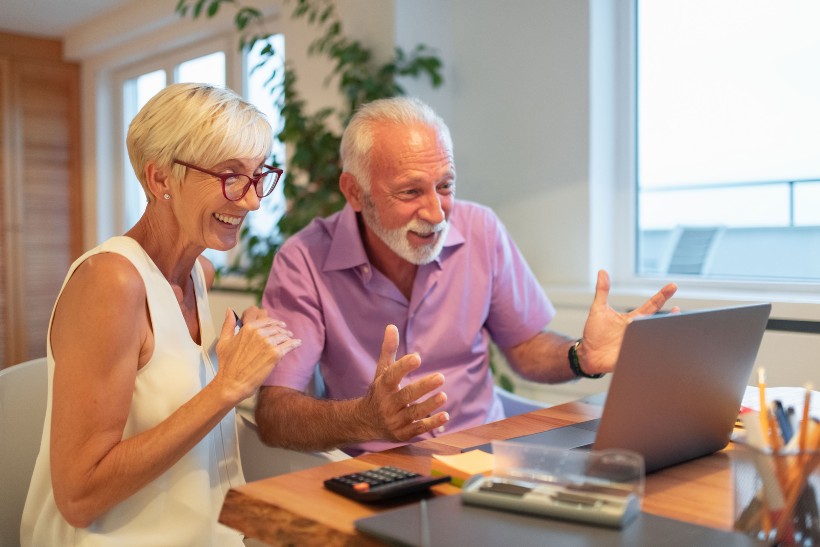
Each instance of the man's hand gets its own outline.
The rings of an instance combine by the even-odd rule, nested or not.
[[[393,325],[387,326],[373,382],[363,400],[365,411],[362,417],[374,431],[377,437],[393,441],[405,441],[443,425],[449,420],[449,416],[445,411],[430,415],[447,401],[445,392],[440,392],[423,401],[419,401],[422,397],[440,387],[444,384],[444,376],[440,373],[434,373],[403,387],[400,384],[406,375],[420,366],[421,360],[418,354],[409,354],[396,361],[396,353],[399,342],[398,329]]]
[[[669,283],[637,309],[625,314],[619,313],[607,304],[610,287],[610,280],[607,271],[599,270],[597,279],[595,296],[583,331],[583,341],[578,349],[579,359],[584,372],[591,374],[613,372],[620,349],[626,326],[635,317],[654,314],[660,311],[669,298],[673,296],[677,289],[675,283]],[[670,311],[675,312],[680,310],[676,307]]]

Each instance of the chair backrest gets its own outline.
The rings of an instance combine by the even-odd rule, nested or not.
[[[276,447],[267,446],[259,439],[252,409],[238,408],[237,413],[237,430],[241,463],[245,480],[250,482],[282,474],[301,470],[349,458],[345,453],[338,449],[327,451],[303,452]]]
[[[493,388],[501,400],[506,417],[511,417],[552,406],[547,403],[526,398],[508,391],[497,385]]]
[[[34,466],[39,450],[47,403],[47,361],[45,357],[22,363],[0,370],[0,486],[0,547],[18,546],[20,522]]]

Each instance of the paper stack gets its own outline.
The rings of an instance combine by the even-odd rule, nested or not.
[[[492,472],[494,460],[493,455],[481,450],[476,449],[462,453],[450,455],[433,455],[431,465],[431,474],[439,476],[446,475],[451,475],[451,483],[459,487],[463,485],[464,481],[474,475],[480,474],[488,475]]]

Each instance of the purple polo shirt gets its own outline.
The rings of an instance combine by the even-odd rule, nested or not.
[[[386,325],[395,324],[401,337],[397,357],[416,351],[421,357],[421,367],[404,379],[403,385],[434,372],[444,373],[447,402],[443,408],[451,417],[443,431],[436,431],[414,438],[413,442],[504,418],[502,406],[493,390],[488,347],[491,338],[502,349],[524,342],[548,325],[555,311],[519,251],[498,218],[489,208],[460,200],[453,207],[447,239],[438,260],[419,267],[409,302],[395,285],[369,263],[360,235],[355,212],[349,207],[325,219],[318,219],[288,240],[277,253],[263,297],[263,306],[273,317],[283,320],[303,345],[283,358],[264,384],[283,386],[303,391],[312,383],[315,364],[319,363],[327,399],[349,399],[363,396],[372,382]],[[398,444],[386,441],[374,441],[342,447],[349,454],[388,449]]]

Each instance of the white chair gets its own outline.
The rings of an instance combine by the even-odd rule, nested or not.
[[[47,403],[48,382],[46,357],[22,363],[0,370],[0,547],[15,547],[20,545],[19,534],[20,522],[35,462],[39,451]],[[348,457],[340,451],[324,453],[304,453],[268,447],[259,441],[253,421],[253,414],[246,409],[239,408],[237,412],[237,426],[240,445],[240,455],[246,480],[250,481],[326,463]]]
[[[0,547],[20,546],[19,531],[21,518],[34,466],[39,450],[47,404],[47,358],[40,358],[14,365],[0,371],[0,486]]]
[[[550,406],[549,404],[529,399],[508,391],[496,385],[495,390],[496,394],[500,397],[506,416],[509,417],[515,416]]]
[[[241,462],[244,476],[247,482],[255,481],[274,476],[301,470],[349,458],[349,456],[340,450],[335,450],[320,452],[303,452],[265,445],[259,438],[252,409],[240,405],[237,409],[237,429]]]

